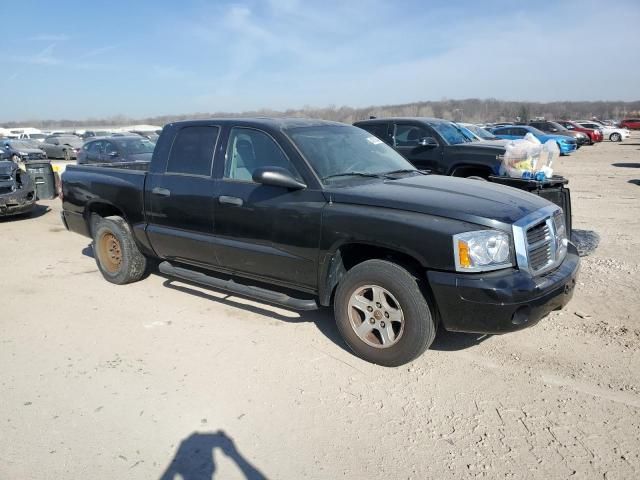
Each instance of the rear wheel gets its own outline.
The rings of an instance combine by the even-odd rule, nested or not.
[[[609,138],[612,142],[620,142],[622,139],[621,134],[617,133],[612,133]]]
[[[147,264],[146,258],[139,250],[134,240],[129,227],[123,218],[117,216],[103,217],[97,221],[94,232],[93,250],[98,267],[105,279],[112,283],[122,285],[140,280],[145,273]]]
[[[386,366],[397,366],[402,365],[416,358],[430,346],[435,336],[436,329],[430,307],[418,284],[418,280],[406,270],[398,265],[385,260],[369,260],[355,266],[349,270],[337,288],[334,305],[335,316],[338,328],[344,340],[356,355],[370,362]]]

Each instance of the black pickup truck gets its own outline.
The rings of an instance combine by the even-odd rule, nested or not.
[[[563,307],[572,296],[580,263],[575,247],[568,241],[560,208],[534,195],[490,183],[426,174],[416,169],[382,141],[357,127],[332,122],[296,119],[219,119],[173,123],[164,127],[150,163],[68,166],[62,177],[63,221],[67,229],[91,237],[98,267],[108,281],[121,285],[141,279],[150,265],[158,262],[162,274],[303,311],[333,305],[337,326],[347,344],[361,358],[387,366],[401,365],[417,357],[432,343],[438,326],[454,331],[504,333],[532,325],[553,310]]]

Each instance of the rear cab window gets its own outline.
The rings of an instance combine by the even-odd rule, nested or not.
[[[201,176],[211,176],[212,167],[215,148],[220,129],[216,126],[188,126],[180,129],[177,134],[173,142],[167,164],[166,173]]]

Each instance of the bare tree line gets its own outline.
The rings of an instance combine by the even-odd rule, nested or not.
[[[121,115],[105,118],[91,118],[83,120],[34,120],[26,122],[8,122],[2,125],[9,128],[25,125],[43,128],[64,128],[90,126],[94,127],[136,124],[147,124],[162,125],[179,120],[227,117],[252,117],[259,116],[282,117],[299,117],[316,118],[350,123],[371,117],[402,116],[419,116],[443,118],[456,121],[474,122],[488,122],[513,121],[518,117],[524,119],[539,117],[550,119],[579,119],[596,117],[602,119],[621,119],[625,117],[640,116],[640,101],[627,102],[617,101],[566,101],[549,103],[508,101],[493,99],[473,99],[453,100],[445,99],[438,101],[426,101],[395,105],[375,106],[356,108],[345,106],[331,106],[320,108],[308,106],[298,109],[290,109],[283,111],[265,109],[239,113],[235,112],[197,113],[174,115],[165,115],[137,118]]]

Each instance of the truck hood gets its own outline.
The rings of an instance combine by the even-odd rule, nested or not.
[[[525,216],[551,203],[535,195],[513,188],[482,181],[435,175],[419,175],[396,180],[368,181],[362,183],[327,187],[326,192],[334,203],[345,203],[409,211],[454,219],[490,227],[500,227],[505,228]]]

